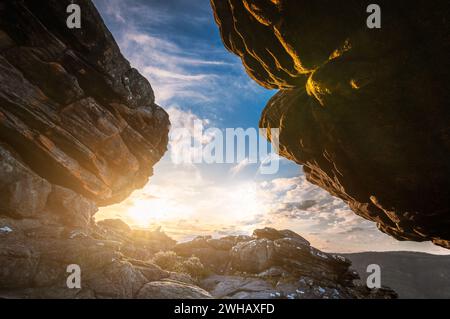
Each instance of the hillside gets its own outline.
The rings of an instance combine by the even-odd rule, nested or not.
[[[414,252],[362,252],[364,253],[342,254],[353,262],[353,266],[364,280],[367,278],[366,267],[370,264],[379,264],[381,268],[382,284],[390,287],[396,291],[400,298],[450,298],[450,255],[436,255]]]

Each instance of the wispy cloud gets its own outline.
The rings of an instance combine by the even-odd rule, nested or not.
[[[205,15],[197,15],[193,12],[183,12],[184,6],[177,8],[176,2],[171,13],[162,1],[155,1],[150,5],[146,5],[139,1],[95,0],[96,5],[106,14],[106,18],[114,22],[112,30],[121,49],[130,62],[149,79],[154,89],[157,102],[163,105],[178,103],[183,99],[189,99],[189,104],[201,107],[210,107],[215,102],[223,101],[224,94],[228,95],[228,100],[233,99],[234,92],[227,92],[222,89],[226,81],[238,86],[248,85],[249,81],[246,77],[232,76],[223,71],[223,68],[242,68],[236,58],[226,53],[222,46],[218,47],[213,44],[205,43],[205,39],[200,37],[194,33],[183,34],[182,30],[173,30],[169,28],[175,16],[180,15],[186,15],[185,23],[189,25],[194,19],[199,24],[212,24],[212,19],[206,19]],[[184,46],[186,42],[190,42],[189,50]],[[203,13],[204,9],[200,10],[200,5],[198,12]],[[193,6],[199,5],[193,2]]]
[[[207,143],[211,142],[214,137],[211,133],[207,133],[202,130],[208,128],[211,123],[210,119],[201,118],[190,111],[185,111],[176,106],[172,106],[166,109],[171,119],[171,130],[169,136],[169,151],[168,156],[174,165],[187,165],[192,166],[198,156],[202,157],[203,148]]]
[[[244,159],[234,166],[229,170],[233,177],[234,176],[236,175],[244,169],[252,164],[248,158],[246,158]]]
[[[190,103],[199,102],[212,101],[214,95],[208,95],[204,92],[214,92],[217,83],[218,75],[210,72],[201,72],[205,70],[196,70],[195,67],[202,65],[225,65],[227,62],[219,61],[211,61],[188,57],[183,55],[183,51],[175,44],[166,40],[137,33],[133,31],[124,31],[120,39],[121,46],[133,65],[139,69],[151,82],[155,89],[157,102],[163,104],[173,103],[181,98],[190,97]]]
[[[185,81],[198,81],[203,83],[208,80],[211,80],[217,77],[216,75],[212,74],[195,74],[197,75],[189,74],[183,74],[152,66],[148,66],[143,69],[144,74],[158,78],[163,79],[171,79]]]

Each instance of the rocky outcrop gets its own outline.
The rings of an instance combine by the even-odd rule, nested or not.
[[[152,89],[148,81],[135,70],[123,56],[92,3],[87,0],[78,1],[82,14],[82,29],[69,29],[66,25],[66,8],[72,1],[51,0],[42,2],[25,1],[0,1],[0,298],[131,298],[143,295],[142,289],[150,282],[158,282],[170,277],[170,273],[147,261],[155,251],[173,246],[175,242],[160,232],[142,232],[128,229],[117,221],[106,221],[98,225],[92,220],[98,206],[118,202],[146,183],[152,172],[152,167],[166,151],[169,122],[167,113],[155,103]],[[77,264],[81,270],[81,288],[70,289],[66,282],[68,275],[67,266]]]
[[[377,1],[381,9],[381,29],[369,29],[366,24],[368,0],[339,1],[255,0],[211,0],[212,6],[225,46],[240,57],[249,75],[264,87],[280,90],[268,103],[261,117],[260,126],[267,128],[280,128],[280,154],[302,165],[308,180],[347,202],[355,213],[377,223],[380,230],[400,240],[430,241],[450,249],[450,213],[448,201],[450,197],[450,159],[449,60],[446,55],[450,48],[448,18],[450,11],[447,1]]]
[[[73,231],[65,235],[65,228],[55,225],[42,225],[34,220],[26,220],[16,221],[0,219],[0,298],[144,298],[148,299],[159,298],[211,298],[210,294],[191,283],[185,283],[179,278],[149,261],[152,255],[152,248],[158,251],[168,248],[172,240],[167,237],[167,241],[162,240],[162,233],[146,231],[147,244],[144,239],[134,240],[133,230],[119,238],[113,234],[114,229],[104,225],[92,227],[85,233]],[[77,264],[81,270],[81,288],[69,289],[67,285],[67,279],[70,274],[66,271],[68,265]],[[159,249],[151,245],[159,241]],[[141,253],[136,256],[136,251],[141,252],[145,251],[145,257]]]
[[[47,182],[47,189],[52,184],[67,188],[101,205],[117,202],[125,198],[134,190],[145,185],[154,165],[166,151],[169,122],[166,112],[155,104],[153,91],[148,81],[134,69],[122,55],[118,47],[92,3],[86,0],[76,2],[82,7],[82,29],[69,29],[66,25],[68,1],[50,0],[44,4],[33,1],[2,1],[0,9],[0,135],[2,143],[9,145],[15,152],[10,155]],[[27,194],[17,185],[5,188],[4,196],[17,199],[20,193]],[[42,187],[38,197],[44,202],[46,188]]]
[[[256,229],[252,236],[229,236],[217,239],[213,239],[209,237],[199,237],[189,242],[177,244],[173,249],[180,255],[186,257],[194,255],[199,258],[208,271],[209,275],[199,281],[199,285],[216,298],[249,299],[301,299],[310,298],[333,299],[356,298],[396,298],[396,293],[388,288],[384,288],[370,290],[366,286],[356,282],[359,278],[358,274],[350,268],[351,262],[347,259],[338,255],[325,253],[310,246],[309,242],[296,233],[289,230],[277,230],[272,228]]]

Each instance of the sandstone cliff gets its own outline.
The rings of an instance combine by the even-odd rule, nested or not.
[[[380,230],[400,240],[430,241],[450,249],[450,145],[449,72],[450,26],[448,20],[450,9],[447,1],[377,1],[381,8],[382,29],[368,29],[366,23],[368,1],[360,0],[338,1],[256,0],[211,0],[212,5],[225,47],[240,57],[249,75],[263,87],[281,89],[268,103],[261,117],[260,127],[280,128],[280,154],[302,165],[308,180],[344,200],[356,214],[377,223]]]

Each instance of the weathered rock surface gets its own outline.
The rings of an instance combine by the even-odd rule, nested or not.
[[[170,250],[175,246],[176,241],[169,237],[164,232],[158,231],[149,231],[136,229],[132,229],[124,222],[118,219],[108,219],[99,221],[97,224],[104,237],[122,243],[121,251],[128,256],[138,260],[149,260],[156,252]]]
[[[250,299],[259,299],[286,298],[290,299],[321,298],[339,299],[346,298],[396,298],[396,293],[388,288],[370,290],[360,283],[356,283],[359,277],[357,273],[350,268],[351,262],[347,259],[338,255],[325,253],[310,246],[309,242],[296,233],[289,230],[277,230],[272,228],[256,229],[252,236],[229,236],[213,240],[209,237],[199,237],[189,242],[178,244],[172,249],[183,256],[195,256],[199,258],[210,274],[199,281],[199,285],[206,290],[215,298]],[[216,258],[219,252],[221,259]]]
[[[135,298],[142,287],[149,282],[158,281],[169,277],[170,273],[148,261],[155,252],[171,246],[174,241],[161,233],[149,231],[138,240],[134,240],[135,233],[132,229],[127,233],[122,233],[121,238],[117,237],[108,222],[98,225],[93,224],[85,228],[75,228],[70,225],[61,224],[49,213],[45,219],[16,219],[0,217],[0,297],[51,298]],[[67,266],[72,264],[79,265],[82,272],[81,289],[68,289],[66,282],[68,275]],[[155,246],[158,241],[159,247]]]
[[[44,4],[33,1],[0,1],[0,140],[15,151],[9,155],[50,184],[62,186],[84,196],[101,205],[117,202],[128,196],[135,189],[144,185],[152,173],[152,167],[161,157],[166,150],[169,122],[167,113],[155,103],[152,89],[148,81],[134,69],[122,55],[118,47],[92,3],[87,0],[79,1],[83,15],[82,29],[69,29],[66,25],[66,8],[70,1],[49,0]],[[25,183],[33,184],[41,192],[49,192],[50,185],[40,187],[35,180],[8,183],[8,192],[1,194],[11,200],[19,200],[18,196],[28,194]],[[35,198],[45,203],[45,194],[36,194]],[[39,205],[27,210],[27,214],[34,213]],[[30,201],[23,200],[21,206]]]
[[[137,298],[142,299],[208,299],[212,298],[210,294],[206,291],[196,286],[174,281],[167,280],[167,281],[152,282],[147,284],[143,286],[138,295]]]
[[[277,294],[274,288],[269,282],[262,279],[238,276],[234,276],[212,275],[202,281],[202,286],[212,293],[210,294],[216,298],[223,298],[227,297],[235,299],[245,299],[249,297],[256,299],[271,299],[271,294],[273,295]]]
[[[448,19],[450,8],[447,1],[377,1],[381,8],[382,29],[369,29],[366,25],[368,0],[341,1],[255,0],[211,0],[212,6],[225,46],[240,57],[250,76],[264,87],[281,89],[268,103],[261,117],[260,127],[280,129],[280,154],[302,165],[308,180],[344,200],[356,214],[377,223],[380,230],[400,240],[430,241],[450,249],[450,141],[449,76],[450,26]]]

